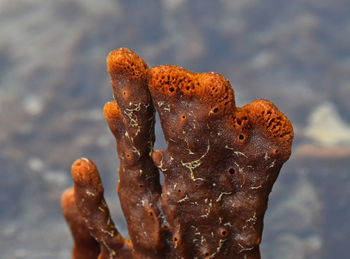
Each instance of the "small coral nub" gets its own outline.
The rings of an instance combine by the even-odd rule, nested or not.
[[[72,168],[72,175],[75,183],[78,184],[90,186],[94,188],[102,189],[102,187],[97,169],[94,163],[90,160],[86,158],[80,158],[73,163]]]
[[[110,120],[119,118],[121,116],[121,112],[119,107],[117,103],[114,101],[110,101],[112,102],[107,102],[104,107],[104,115],[107,120]]]

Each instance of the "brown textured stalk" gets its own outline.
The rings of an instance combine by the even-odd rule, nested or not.
[[[264,100],[257,100],[241,108],[235,106],[234,93],[227,79],[216,73],[193,73],[176,66],[160,66],[149,69],[146,63],[129,49],[120,49],[110,53],[107,60],[115,101],[106,104],[104,110],[108,125],[116,139],[120,162],[118,191],[123,211],[127,221],[131,241],[125,241],[118,233],[110,219],[108,209],[103,198],[103,190],[96,168],[91,161],[82,159],[74,163],[73,168],[75,206],[62,205],[65,215],[71,208],[85,220],[85,226],[101,246],[100,258],[192,258],[260,258],[259,245],[261,241],[263,226],[263,219],[267,206],[268,196],[283,164],[290,157],[293,132],[291,123],[271,102]],[[167,149],[153,152],[154,134],[154,112],[155,108],[159,114],[162,127],[167,144]],[[72,231],[77,246],[75,223],[66,216]],[[163,187],[160,186],[157,166],[165,176]]]

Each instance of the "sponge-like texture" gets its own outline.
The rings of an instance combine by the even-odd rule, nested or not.
[[[103,189],[96,166],[88,159],[79,159],[73,165],[74,189],[63,195],[62,207],[75,239],[74,259],[86,253],[86,244],[91,244],[91,257],[108,258],[260,258],[259,246],[262,236],[264,214],[267,208],[268,196],[283,164],[290,156],[293,137],[293,128],[288,118],[267,100],[258,100],[239,108],[235,106],[234,92],[228,80],[218,73],[194,73],[177,66],[162,65],[151,68],[135,53],[127,49],[118,49],[108,54],[107,65],[111,78],[114,100],[105,105],[104,112],[108,125],[116,140],[120,164],[119,171],[120,181],[117,188],[123,211],[128,224],[130,240],[122,238],[113,224],[103,197]],[[155,111],[158,112],[167,145],[165,150],[153,150],[154,136]],[[164,184],[160,185],[159,170],[164,174]],[[72,213],[78,217],[73,220]]]

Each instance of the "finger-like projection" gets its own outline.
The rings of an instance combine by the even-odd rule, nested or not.
[[[258,100],[240,108],[235,106],[234,93],[227,79],[216,73],[193,73],[177,66],[158,66],[150,69],[142,59],[128,49],[120,49],[110,53],[107,60],[115,101],[106,104],[104,111],[107,122],[116,140],[120,162],[118,191],[124,214],[127,220],[130,240],[123,239],[116,230],[109,216],[108,208],[103,198],[103,190],[95,167],[90,160],[78,160],[73,166],[74,189],[62,197],[62,206],[75,241],[74,259],[88,250],[78,244],[89,243],[92,252],[91,258],[156,258],[260,258],[259,245],[261,241],[264,214],[267,208],[268,196],[283,164],[290,157],[293,134],[291,122],[270,101]],[[154,115],[155,109],[159,114],[167,146],[166,150],[153,151],[154,135]],[[164,185],[160,186],[158,169],[164,174]],[[77,215],[73,221],[71,214]],[[94,168],[89,171],[86,166]],[[84,166],[76,166],[81,162]]]

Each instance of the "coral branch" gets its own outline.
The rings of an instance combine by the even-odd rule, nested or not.
[[[153,163],[151,155],[155,138],[154,135],[154,125],[155,121],[154,110],[151,97],[146,83],[148,68],[146,63],[134,53],[127,49],[120,49],[109,53],[107,60],[107,64],[108,70],[111,76],[111,82],[116,102],[110,102],[105,105],[104,112],[107,122],[116,139],[118,152],[120,161],[119,176],[120,181],[117,188],[123,211],[127,221],[130,237],[136,252],[144,256],[147,255],[153,258],[164,258],[165,252],[164,232],[161,227],[162,221],[159,200],[161,192],[158,169]]]
[[[80,214],[75,202],[74,188],[70,188],[65,191],[62,195],[61,201],[61,205],[63,212],[64,216],[70,227],[71,231],[74,241],[74,247],[72,251],[72,258],[77,259],[96,259],[100,252],[100,246],[98,242],[91,236],[86,226],[83,218]]]
[[[75,202],[80,214],[84,220],[86,228],[89,230],[91,236],[92,236],[101,244],[102,255],[98,258],[116,258],[122,254],[126,256],[131,254],[131,246],[121,237],[114,224],[110,216],[108,207],[103,196],[103,189],[97,168],[91,161],[85,158],[81,158],[74,162],[72,166],[72,173],[74,181],[74,190]]]
[[[103,190],[96,167],[90,160],[81,159],[73,164],[74,192],[75,202],[62,204],[65,216],[71,210],[85,220],[85,225],[101,246],[100,258],[206,258],[260,258],[259,245],[262,237],[263,219],[267,206],[268,196],[283,164],[290,157],[293,134],[293,129],[289,120],[270,101],[258,100],[241,108],[236,108],[233,91],[227,79],[216,73],[194,73],[179,67],[165,65],[151,68],[138,56],[127,48],[110,52],[107,61],[115,101],[105,104],[104,112],[108,125],[116,140],[120,162],[118,192],[130,235],[130,241],[125,241],[119,234],[112,223],[103,196]],[[161,124],[167,144],[167,149],[153,151],[154,137],[155,108],[159,114]],[[79,233],[76,228],[83,229],[81,238],[90,242],[81,220],[74,222],[66,216],[78,248]],[[164,175],[164,185],[160,186],[158,168]]]
[[[160,66],[151,69],[149,76],[149,88],[160,118],[168,147],[166,151],[156,151],[153,156],[155,164],[165,173],[162,198],[162,207],[174,235],[173,240],[179,256],[186,258],[204,257],[226,258],[230,256],[237,258],[257,258],[259,244],[261,240],[263,219],[267,204],[268,195],[282,165],[289,156],[292,136],[292,128],[290,122],[274,105],[267,101],[259,100],[240,109],[235,107],[234,96],[228,81],[220,75],[214,73],[196,74],[177,67],[169,66]]]

